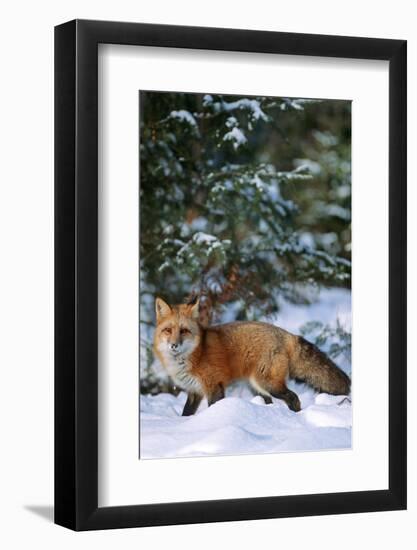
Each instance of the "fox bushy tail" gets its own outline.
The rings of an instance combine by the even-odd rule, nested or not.
[[[332,360],[316,346],[301,337],[298,337],[298,344],[296,347],[296,351],[290,364],[289,374],[291,378],[305,382],[318,391],[336,395],[349,395],[350,391],[351,383],[350,379],[346,373],[336,366]]]

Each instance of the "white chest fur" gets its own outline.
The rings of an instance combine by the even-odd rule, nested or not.
[[[203,394],[202,386],[199,380],[189,372],[189,367],[185,358],[181,355],[174,357],[171,355],[164,354],[164,365],[168,373],[175,383],[178,386],[188,392],[194,392],[199,394]]]

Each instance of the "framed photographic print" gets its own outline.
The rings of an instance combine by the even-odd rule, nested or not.
[[[55,382],[55,522],[75,530],[98,529],[405,509],[406,498],[406,41],[76,20],[55,28],[55,229],[56,287]]]

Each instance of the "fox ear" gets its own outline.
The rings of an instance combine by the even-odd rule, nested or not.
[[[195,303],[190,306],[190,310],[191,316],[193,319],[198,320],[199,318],[199,299],[197,299]]]
[[[162,319],[170,314],[171,314],[172,310],[170,306],[163,300],[161,298],[157,297],[155,301],[155,307],[157,323],[159,323]]]

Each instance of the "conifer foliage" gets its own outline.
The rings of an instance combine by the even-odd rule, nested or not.
[[[281,300],[300,302],[307,300],[306,288],[319,285],[350,287],[350,220],[351,213],[350,156],[350,101],[341,101],[180,93],[140,92],[140,264],[141,320],[144,329],[153,322],[153,299],[156,294],[175,304],[198,294],[206,308],[208,320],[219,320],[226,309],[232,310],[235,319],[256,319],[278,312]]]

